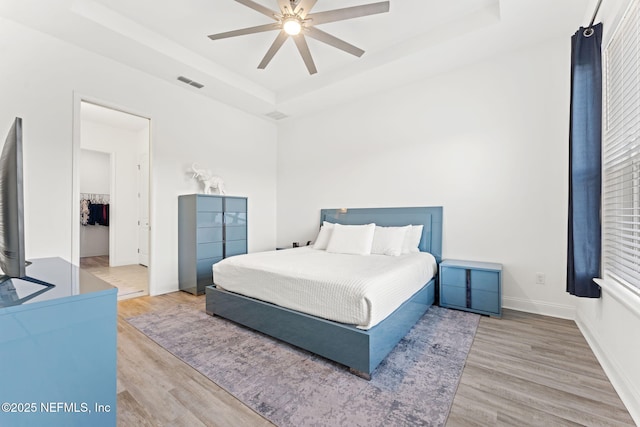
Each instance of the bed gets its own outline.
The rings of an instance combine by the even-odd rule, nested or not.
[[[206,310],[208,314],[222,317],[286,342],[347,366],[352,372],[365,378],[370,378],[374,370],[433,303],[436,295],[437,267],[430,278],[389,314],[384,312],[382,320],[376,318],[363,320],[364,324],[340,322],[296,310],[224,289],[217,282],[214,272],[214,284],[206,288]],[[413,225],[422,225],[422,235],[418,246],[419,251],[431,254],[436,264],[441,261],[442,247],[442,207],[413,207],[403,208],[321,209],[320,225],[326,222],[334,224],[353,225],[374,223],[383,227]],[[259,275],[247,275],[246,282],[256,281],[255,288],[261,288],[261,283],[266,283],[268,273],[264,273],[265,280],[261,280]],[[314,249],[303,248],[281,251],[292,257]],[[259,258],[268,263],[278,254],[263,253]],[[242,264],[245,259],[237,258],[235,264]]]

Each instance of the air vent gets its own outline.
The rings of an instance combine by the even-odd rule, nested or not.
[[[180,81],[190,85],[199,89],[203,88],[204,86],[203,84],[199,83],[188,78],[183,76],[179,76],[177,79]]]
[[[276,120],[280,120],[288,117],[287,115],[281,112],[277,111],[273,111],[264,115],[266,115],[266,116]]]

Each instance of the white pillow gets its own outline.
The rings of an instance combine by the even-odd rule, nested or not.
[[[409,229],[406,233],[402,248],[402,254],[413,253],[420,252],[418,247],[422,236],[423,225],[411,225]]]
[[[347,225],[335,224],[327,248],[327,252],[338,253],[364,255],[370,255],[375,229],[375,223],[365,225]]]
[[[324,221],[321,227],[313,246],[314,249],[324,250],[326,249],[332,233],[334,224],[326,221]]]
[[[397,256],[401,255],[405,238],[406,235],[411,226],[397,227],[386,227],[376,226],[371,251],[372,254],[379,254],[393,256]]]

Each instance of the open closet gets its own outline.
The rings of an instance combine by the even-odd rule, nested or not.
[[[119,300],[149,294],[148,275],[148,202],[149,120],[144,118],[83,101],[81,107],[80,147],[77,164],[79,199],[79,233],[78,250],[80,267],[117,287]]]
[[[95,257],[104,257],[108,264],[110,237],[109,233],[110,201],[111,169],[111,154],[92,150],[82,149],[80,159],[80,181],[81,185],[80,202],[80,258]]]

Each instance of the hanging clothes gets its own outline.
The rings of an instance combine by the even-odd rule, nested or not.
[[[105,226],[109,226],[109,204],[103,204],[103,217],[102,219],[103,221],[101,225]]]
[[[85,226],[90,225],[96,225],[109,226],[109,210],[108,195],[90,195],[90,197],[82,197],[80,204],[80,215],[81,225]]]
[[[103,210],[103,204],[99,203],[90,203],[90,212],[89,225],[103,225],[104,221]]]
[[[82,199],[80,203],[80,215],[81,225],[85,226],[88,225],[90,211],[89,209],[90,201],[86,199]]]

